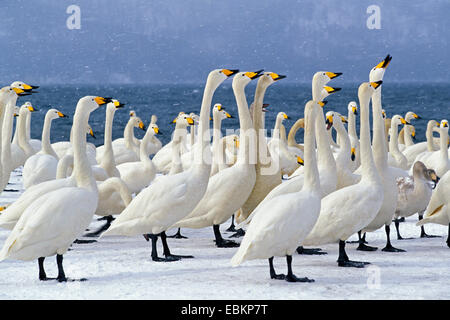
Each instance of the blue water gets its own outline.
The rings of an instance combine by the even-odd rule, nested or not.
[[[203,84],[173,85],[162,84],[141,86],[132,85],[99,87],[87,86],[44,86],[38,89],[39,93],[30,96],[19,98],[18,105],[30,100],[39,111],[32,114],[32,138],[40,138],[45,112],[52,107],[56,108],[68,115],[70,119],[57,119],[53,121],[51,136],[52,142],[68,140],[74,112],[78,99],[86,95],[96,95],[116,98],[126,104],[125,108],[117,111],[115,116],[113,130],[113,139],[123,137],[123,130],[129,118],[128,114],[130,110],[135,110],[147,126],[153,113],[158,116],[158,124],[163,134],[159,137],[164,144],[170,140],[170,135],[173,129],[172,121],[180,111],[199,113],[203,91]],[[449,84],[384,84],[383,89],[383,107],[387,112],[389,118],[398,113],[404,116],[407,111],[414,111],[423,118],[415,121],[417,141],[424,141],[427,121],[433,119],[439,121],[443,119],[450,119],[450,95]],[[273,128],[276,114],[281,111],[285,112],[291,117],[284,123],[288,130],[299,117],[303,117],[303,106],[311,98],[311,86],[306,84],[293,85],[280,82],[271,86],[267,91],[264,102],[270,104],[266,117],[266,128]],[[336,81],[332,85],[343,89],[328,97],[328,103],[325,107],[325,111],[333,110],[347,115],[347,103],[352,100],[357,101],[357,90],[358,84],[340,84]],[[223,120],[223,130],[239,127],[236,103],[231,87],[231,80],[221,85],[214,95],[213,103],[221,103],[235,118]],[[105,109],[100,107],[90,116],[90,123],[97,138],[88,137],[88,141],[98,145],[103,145]],[[251,83],[246,90],[249,106],[253,99],[255,85]],[[135,128],[135,135],[141,138],[145,132]],[[302,141],[303,133],[301,129],[297,136],[298,141]]]

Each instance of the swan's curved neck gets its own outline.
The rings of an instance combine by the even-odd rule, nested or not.
[[[282,123],[283,119],[281,118],[283,117],[277,116],[274,127],[273,132],[273,139],[280,139],[280,130]]]
[[[52,120],[51,115],[47,113],[44,120],[44,124],[42,132],[41,141],[41,151],[42,153],[50,155],[58,159],[58,157],[52,146],[51,147],[50,136],[51,124]]]
[[[429,125],[427,128],[426,134],[427,146],[428,151],[433,152],[431,151],[435,151],[439,149],[436,145],[434,139],[433,135],[433,131],[434,125],[433,126]]]
[[[391,125],[390,134],[391,136],[389,142],[389,149],[391,153],[395,153],[397,154],[401,153],[399,149],[398,142],[398,124],[395,124],[392,120]]]
[[[411,127],[407,125],[405,125],[404,128],[404,138],[405,146],[410,146],[414,145],[414,141],[412,140],[412,136]]]
[[[348,114],[348,135],[356,139],[358,139],[358,137],[356,131],[356,118],[355,114],[351,111],[349,111]]]
[[[382,116],[381,93],[381,87],[379,87],[372,96],[373,125],[373,138],[372,143],[374,152],[373,157],[376,165],[380,172],[384,172],[388,165],[387,158],[388,160],[387,151],[387,142],[385,133],[386,127],[385,122]],[[362,116],[361,119],[362,122]],[[359,124],[362,125],[362,123]]]
[[[13,96],[9,101],[6,101],[4,111],[2,127],[2,154],[1,154],[3,166],[11,161],[11,144],[12,132],[14,113],[14,108],[16,104],[17,100],[17,96]]]
[[[34,153],[33,149],[32,148],[27,139],[26,130],[26,123],[27,113],[29,113],[29,111],[25,108],[21,108],[19,115],[19,125],[18,123],[19,130],[19,134],[18,139],[19,145],[24,151],[28,156]]]
[[[179,173],[183,171],[181,160],[180,156],[181,146],[183,143],[183,137],[185,137],[186,132],[186,128],[180,128],[176,126],[172,140],[171,157],[171,167],[169,173],[169,175],[171,175]]]
[[[297,132],[300,128],[304,128],[305,121],[304,118],[301,118],[297,120],[291,128],[288,135],[288,146],[296,147],[302,150],[305,148],[302,145],[298,144],[295,138]]]
[[[341,159],[345,162],[345,159],[350,159],[350,154],[351,148],[349,136],[342,122],[338,121],[334,124],[334,129],[335,127],[336,131],[340,138],[340,146],[339,153],[337,157],[337,158]]]
[[[26,138],[28,142],[31,138],[31,114],[29,111],[26,116]]]
[[[137,146],[135,145],[134,138],[135,138],[134,133],[134,120],[133,122],[131,117],[124,130],[124,138],[125,146],[129,149],[134,150],[132,151],[136,150]]]
[[[448,132],[449,131],[444,128],[440,128],[440,157],[443,162],[448,162],[448,138],[449,140]]]
[[[20,117],[16,116],[12,118],[16,119],[15,120],[15,124],[16,122],[15,126],[14,135],[13,134],[12,144],[18,144],[19,130],[19,118]]]
[[[144,165],[153,167],[154,166],[149,156],[149,154],[147,150],[148,145],[152,139],[155,133],[151,127],[149,127],[146,132],[146,133],[143,138],[140,145],[140,161],[144,163]]]
[[[69,167],[73,167],[74,162],[74,158],[73,155],[67,154],[66,153],[58,162],[56,175],[56,179],[59,179],[66,178]]]

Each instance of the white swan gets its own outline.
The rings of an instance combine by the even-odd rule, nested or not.
[[[315,280],[304,278],[298,278],[293,274],[291,264],[292,256],[298,245],[309,233],[316,222],[319,215],[321,203],[321,191],[315,153],[315,114],[320,107],[316,102],[310,101],[306,105],[304,110],[306,127],[304,140],[305,174],[305,182],[301,191],[283,195],[273,198],[255,210],[255,214],[238,250],[231,260],[231,265],[236,266],[247,260],[256,259],[269,259],[270,275],[272,279],[285,279],[290,282],[311,282]],[[273,265],[273,256],[286,256],[288,269],[288,275],[276,274]]]
[[[365,263],[361,262],[350,261],[345,251],[345,243],[346,239],[369,223],[377,214],[383,202],[383,196],[381,179],[378,173],[374,161],[370,141],[369,108],[369,101],[376,88],[381,85],[381,81],[378,82],[364,83],[359,86],[358,93],[361,119],[360,124],[360,143],[362,175],[361,181],[357,184],[340,189],[322,198],[320,213],[318,220],[311,232],[302,243],[304,245],[318,245],[339,242],[339,250],[338,265],[344,267],[364,267]]]
[[[391,124],[389,144],[389,152],[391,156],[388,160],[388,165],[399,168],[404,170],[408,170],[409,168],[407,161],[407,159],[399,149],[398,140],[398,126],[402,124],[407,125],[409,124],[404,118],[399,115],[394,115],[391,119]]]
[[[213,160],[212,158],[211,177],[219,171],[219,167],[225,163],[225,154],[223,149],[224,145],[220,143],[222,135],[221,128],[221,124],[223,120],[229,118],[233,117],[227,112],[225,110],[221,104],[215,104],[212,111],[213,115],[213,135],[212,148]]]
[[[175,223],[189,214],[201,200],[206,192],[211,168],[210,162],[211,158],[209,125],[212,97],[218,86],[226,79],[237,72],[236,70],[216,69],[209,73],[204,92],[200,114],[199,133],[199,142],[196,146],[195,159],[194,163],[189,170],[173,175],[163,177],[140,192],[116,219],[111,226],[102,236],[111,235],[126,235],[130,236],[147,233],[152,240],[152,258],[155,262],[162,259],[157,257],[156,245],[157,235],[161,234],[166,261],[175,260],[180,258],[171,254],[166,241],[165,231]]]
[[[356,101],[351,101],[348,105],[348,117],[347,115],[348,123],[348,133],[351,145],[352,163],[351,161],[350,169],[353,173],[360,165],[360,158],[359,143],[359,139],[356,132],[356,117],[358,114],[358,109]]]
[[[11,143],[11,154],[12,166],[14,169],[20,166],[24,165],[25,161],[35,153],[35,151],[32,147],[27,139],[26,132],[26,119],[29,114],[35,110],[32,106],[26,105],[22,105],[19,110],[19,115],[17,123],[18,130],[17,144]]]
[[[403,151],[403,153],[407,159],[408,165],[410,167],[413,165],[414,161],[418,155],[426,151],[431,152],[439,150],[439,145],[436,145],[434,140],[433,135],[434,130],[438,128],[440,124],[434,120],[429,120],[427,124],[426,135],[426,141],[424,142],[417,143],[411,146],[407,147]]]
[[[140,144],[140,161],[123,163],[118,165],[117,168],[120,173],[120,177],[127,185],[131,193],[137,193],[149,185],[156,175],[156,168],[149,156],[147,148],[149,143],[154,135],[159,133],[159,128],[156,123],[150,123],[145,135]]]
[[[232,85],[238,108],[240,127],[240,142],[238,160],[234,165],[219,172],[210,178],[205,195],[192,212],[184,219],[176,223],[173,227],[201,228],[209,226],[213,226],[216,246],[221,247],[229,247],[238,246],[240,245],[232,241],[224,240],[220,232],[219,225],[228,220],[245,202],[248,198],[254,186],[256,178],[255,167],[255,147],[256,135],[254,131],[245,94],[245,88],[251,80],[263,75],[262,70],[255,72],[240,72],[234,77]]]
[[[68,117],[56,109],[51,109],[47,111],[44,121],[41,140],[41,150],[26,160],[22,173],[23,177],[23,185],[25,189],[42,182],[55,179],[57,170],[58,158],[50,143],[50,136],[51,122],[55,119]]]
[[[0,261],[6,259],[29,260],[39,259],[39,280],[48,280],[43,265],[45,257],[57,254],[58,275],[56,279],[61,282],[67,281],[62,264],[63,255],[72,243],[85,229],[90,223],[98,203],[98,195],[97,186],[91,172],[91,167],[86,156],[86,137],[84,133],[84,129],[88,122],[89,114],[99,106],[107,102],[104,98],[88,96],[83,98],[78,102],[74,117],[74,173],[73,178],[63,179],[68,182],[65,187],[54,190],[34,198],[30,205],[25,208],[18,222],[6,240],[0,254]],[[37,188],[49,182],[45,182],[33,187]]]
[[[414,164],[413,171],[413,177],[403,178],[397,179],[398,193],[397,207],[395,213],[394,219],[397,232],[397,239],[402,240],[399,230],[399,223],[398,219],[401,217],[407,217],[417,213],[422,216],[432,196],[432,187],[430,184],[431,181],[437,184],[439,179],[434,170],[428,169],[422,162],[418,161]],[[421,237],[427,237],[422,226],[422,232]]]
[[[157,153],[162,147],[162,143],[154,134],[148,143],[147,150],[149,154],[149,155],[153,155]],[[157,116],[152,114],[150,124],[156,124],[157,122]]]
[[[432,152],[425,152],[420,154],[416,157],[415,162],[420,161],[424,163],[427,168],[430,168],[435,170],[438,176],[442,177],[450,168],[450,160],[448,156],[448,144],[449,138],[448,134],[449,126],[448,121],[444,119],[441,122],[438,130],[440,135],[440,150]]]
[[[450,194],[450,171],[447,172],[440,180],[432,194],[432,195],[424,214],[423,219],[416,224],[418,226],[422,226],[428,223],[433,223],[448,226],[448,236],[446,242],[447,245],[450,249],[450,214],[449,199],[448,195]]]

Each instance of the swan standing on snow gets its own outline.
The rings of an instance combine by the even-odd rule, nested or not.
[[[255,209],[254,216],[238,250],[231,260],[232,266],[237,266],[246,260],[257,259],[269,259],[270,275],[271,279],[284,279],[290,282],[312,282],[312,279],[296,277],[292,271],[292,256],[298,245],[310,232],[317,220],[320,211],[321,201],[321,191],[315,153],[315,115],[319,106],[317,102],[309,101],[306,105],[304,110],[306,127],[304,141],[305,173],[305,182],[301,191],[278,196]],[[273,256],[286,256],[288,272],[286,276],[282,274],[276,274],[273,265]]]
[[[432,196],[432,188],[429,182],[433,181],[436,185],[438,183],[439,179],[434,170],[428,169],[422,162],[418,161],[414,164],[413,171],[413,177],[401,178],[397,179],[398,193],[397,208],[395,212],[394,220],[397,233],[397,240],[404,240],[400,234],[399,229],[399,217],[408,217],[418,212],[421,217]],[[421,237],[434,237],[426,235],[422,225]]]
[[[57,155],[53,149],[50,142],[50,138],[51,122],[55,119],[68,117],[56,109],[51,109],[47,111],[44,121],[41,140],[41,150],[26,160],[23,170],[23,184],[25,189],[45,181],[52,180],[56,178],[57,165],[59,160]]]
[[[118,217],[111,226],[102,236],[111,235],[123,235],[132,236],[140,234],[148,234],[152,241],[152,261],[175,261],[183,257],[171,254],[167,243],[165,231],[170,228],[173,224],[187,216],[193,210],[203,197],[207,189],[211,166],[211,157],[209,123],[212,98],[215,91],[222,82],[237,72],[236,70],[216,69],[209,73],[204,92],[200,114],[199,129],[199,141],[196,145],[195,160],[190,169],[174,175],[163,176],[139,193]],[[165,259],[159,258],[157,254],[156,243],[159,234],[163,243]]]
[[[360,85],[358,93],[360,108],[360,146],[362,174],[361,181],[357,184],[340,189],[330,194],[322,199],[320,213],[318,220],[313,229],[302,243],[304,245],[320,245],[330,243],[339,242],[339,250],[338,265],[342,267],[355,267],[362,268],[367,263],[350,261],[345,251],[345,241],[354,233],[360,230],[370,222],[377,214],[383,202],[383,188],[382,183],[374,162],[370,140],[369,107],[369,101],[375,90],[381,85],[382,81],[377,82],[365,83]]]
[[[245,202],[248,198],[253,188],[256,179],[255,166],[255,147],[256,135],[253,129],[252,123],[245,95],[245,88],[250,81],[263,75],[262,70],[255,72],[240,72],[234,77],[232,85],[238,108],[240,127],[240,143],[238,159],[234,165],[219,172],[210,178],[205,195],[191,213],[184,219],[176,223],[173,227],[202,228],[213,225],[216,247],[236,247],[240,244],[230,240],[224,240],[220,232],[219,226],[230,218]]]
[[[96,182],[92,175],[91,168],[86,153],[86,136],[84,132],[90,113],[100,106],[108,102],[102,97],[86,96],[78,101],[74,117],[73,131],[74,157],[74,177],[60,180],[71,180],[66,186],[53,190],[33,199],[29,206],[25,208],[18,222],[6,240],[0,254],[0,261],[7,259],[28,260],[38,259],[40,280],[48,280],[44,268],[44,258],[57,254],[58,275],[56,279],[60,282],[67,281],[63,267],[63,255],[75,239],[84,231],[91,221],[98,203],[98,194]],[[33,187],[36,188],[49,183],[45,182]]]

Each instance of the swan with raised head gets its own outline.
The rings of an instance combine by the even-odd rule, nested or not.
[[[254,216],[238,250],[231,260],[231,265],[236,266],[247,260],[256,259],[269,259],[270,276],[273,279],[284,279],[290,282],[312,282],[312,279],[296,277],[292,271],[292,256],[299,244],[310,232],[317,220],[321,205],[321,191],[315,153],[315,115],[319,108],[318,102],[310,101],[306,105],[304,110],[306,127],[304,140],[305,174],[305,182],[301,191],[278,196],[258,207],[254,211]],[[288,270],[287,275],[281,274],[276,274],[273,264],[273,256],[286,256]]]
[[[345,241],[354,233],[360,230],[370,222],[377,214],[383,202],[383,187],[380,176],[375,165],[370,142],[369,105],[370,98],[382,82],[377,82],[363,83],[359,86],[358,93],[360,109],[360,146],[362,175],[359,183],[338,190],[322,198],[320,212],[317,222],[312,230],[301,245],[318,245],[339,242],[339,249],[338,266],[345,267],[355,267],[362,268],[366,263],[362,262],[350,261],[345,251]]]
[[[44,259],[49,256],[57,255],[58,275],[56,279],[60,282],[67,281],[63,267],[63,256],[76,238],[84,231],[91,221],[98,203],[98,192],[96,182],[92,175],[91,168],[86,153],[86,137],[84,130],[89,118],[90,113],[107,102],[105,98],[90,96],[79,99],[75,113],[73,127],[74,159],[74,173],[71,178],[59,179],[66,182],[64,186],[46,192],[38,197],[34,197],[29,205],[24,208],[22,215],[6,240],[0,254],[0,260],[11,259],[27,261],[37,259],[39,267],[39,280],[49,280],[44,269]],[[32,189],[51,184],[52,180],[36,185]]]
[[[209,121],[213,94],[222,82],[237,72],[236,70],[216,69],[209,73],[203,95],[199,125],[199,142],[196,146],[195,161],[189,170],[173,175],[163,176],[139,193],[116,219],[108,230],[101,236],[112,235],[121,235],[132,236],[145,233],[152,241],[152,260],[157,261],[170,261],[179,260],[181,256],[175,256],[171,254],[167,243],[165,231],[170,228],[173,224],[187,216],[197,205],[203,197],[207,189],[211,167],[211,159]],[[159,258],[157,254],[156,243],[159,234],[163,243],[165,259]]]

